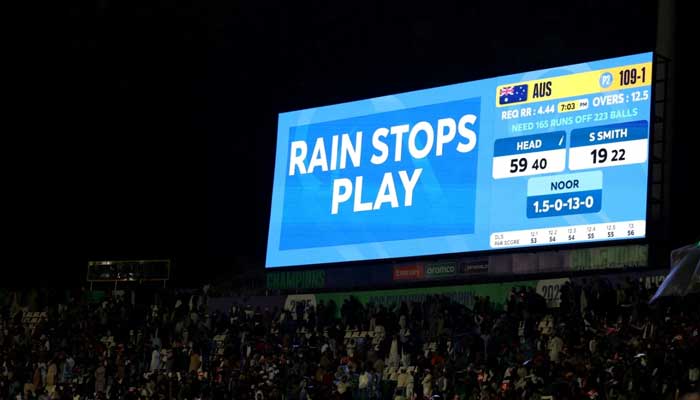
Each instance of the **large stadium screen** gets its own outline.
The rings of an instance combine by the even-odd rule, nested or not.
[[[652,71],[653,53],[647,53],[554,68],[280,114],[266,263],[266,267],[277,267],[466,252],[639,238],[645,237]]]

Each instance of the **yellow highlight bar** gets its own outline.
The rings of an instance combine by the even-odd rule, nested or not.
[[[652,62],[629,65],[543,79],[512,83],[498,86],[496,90],[496,107],[502,107],[514,105],[519,105],[602,92],[646,86],[650,85],[652,80]],[[527,99],[523,101],[500,104],[499,97],[502,88],[527,84]],[[610,74],[608,79],[602,77],[606,73]]]
[[[557,110],[559,113],[563,113],[577,111],[581,111],[585,110],[589,108],[589,102],[588,98],[582,98],[584,99],[579,99],[567,101],[559,102],[557,106]]]

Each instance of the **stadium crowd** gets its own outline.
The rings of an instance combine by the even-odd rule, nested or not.
[[[529,287],[513,290],[505,307],[496,308],[488,298],[477,298],[472,308],[438,296],[388,307],[362,303],[352,298],[341,304],[314,304],[299,302],[291,309],[257,309],[245,304],[233,304],[228,313],[208,311],[208,290],[185,295],[163,289],[148,305],[126,296],[110,296],[98,302],[90,301],[86,290],[66,295],[64,300],[48,302],[45,313],[30,327],[26,322],[26,312],[16,294],[0,302],[0,399],[252,399],[256,400],[379,399],[467,399],[472,400],[545,399],[646,399],[673,400],[698,390],[700,325],[697,296],[663,299],[648,306],[653,291],[632,280],[615,287],[601,278],[582,285],[568,284],[561,289],[561,305],[556,309],[548,309],[545,300]]]

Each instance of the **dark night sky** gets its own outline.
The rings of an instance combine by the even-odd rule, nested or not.
[[[34,132],[13,140],[11,168],[10,251],[13,265],[21,266],[20,282],[64,276],[63,280],[82,279],[88,259],[155,257],[175,258],[181,277],[197,277],[250,266],[263,266],[274,157],[277,113],[547,67],[647,51],[655,47],[656,2],[632,0],[616,1],[601,0],[528,2],[466,1],[443,6],[402,2],[349,2],[345,5],[317,0],[302,2],[279,1],[153,2],[101,0],[60,6],[50,18],[52,28],[31,36],[43,45],[40,49],[22,48],[32,63],[24,71],[30,78],[16,82],[25,93],[18,100],[26,111],[26,123],[38,126]]]

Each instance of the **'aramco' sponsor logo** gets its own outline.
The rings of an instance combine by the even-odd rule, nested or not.
[[[430,264],[426,265],[426,275],[434,277],[437,276],[454,275],[456,272],[456,262],[446,262],[444,263],[440,263]]]

